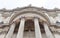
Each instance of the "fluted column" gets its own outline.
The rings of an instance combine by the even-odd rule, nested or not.
[[[6,36],[6,38],[11,38],[13,34],[15,27],[15,23],[13,23],[10,28]]]
[[[41,32],[38,20],[38,18],[35,18],[34,20],[35,30],[35,34],[36,38],[42,38]]]
[[[47,24],[45,23],[44,22],[44,27],[47,38],[54,38],[54,37],[49,28]]]
[[[16,38],[23,38],[24,27],[25,19],[23,18],[21,18],[20,24],[17,36]]]

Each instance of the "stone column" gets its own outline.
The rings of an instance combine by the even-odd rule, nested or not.
[[[54,37],[49,28],[47,24],[45,23],[44,22],[44,27],[47,38],[54,38]]]
[[[15,27],[15,23],[13,23],[10,28],[7,35],[6,34],[6,38],[11,38],[13,34]]]
[[[25,19],[23,18],[21,18],[20,24],[17,36],[16,38],[23,38],[24,27]]]
[[[35,29],[35,34],[36,38],[42,38],[41,32],[38,20],[37,18],[34,19]]]

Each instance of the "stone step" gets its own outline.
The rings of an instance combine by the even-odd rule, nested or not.
[[[24,32],[23,38],[35,38],[35,32]],[[4,38],[6,35],[7,34],[0,34],[0,38]],[[18,33],[14,33],[12,37],[12,38],[16,38],[17,34]],[[42,33],[42,38],[47,38],[45,34],[46,33]]]
[[[24,32],[24,38],[35,38],[35,33],[33,32]]]

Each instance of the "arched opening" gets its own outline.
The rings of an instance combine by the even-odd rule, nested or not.
[[[30,11],[26,10],[28,11],[23,11],[15,13],[12,15],[9,21],[9,23],[13,22],[14,19],[17,19],[15,18],[21,15],[29,13],[38,15],[43,17],[49,25],[50,24],[51,24],[50,20],[47,15],[46,15],[43,13],[41,13],[37,11]],[[20,17],[24,17],[26,16],[22,16]],[[30,14],[28,15],[32,16]],[[27,17],[28,17],[28,16],[27,15]]]

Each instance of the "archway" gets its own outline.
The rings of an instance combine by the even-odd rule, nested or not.
[[[36,14],[41,16],[46,20],[48,24],[51,24],[50,20],[47,15],[46,15],[42,12],[36,8],[32,7],[31,7],[24,8],[26,7],[22,8],[22,10],[18,11],[15,13],[14,12],[9,21],[10,24],[16,17],[18,17],[20,15],[28,13]]]

